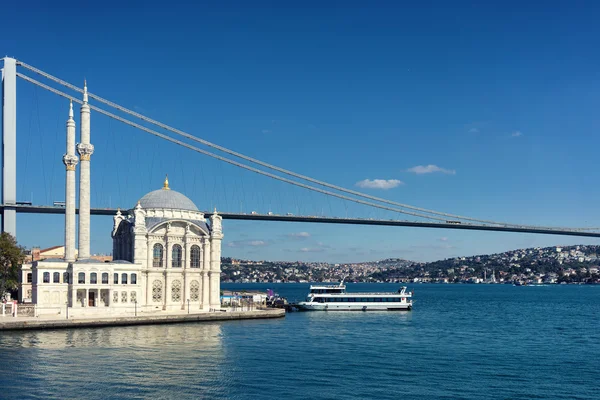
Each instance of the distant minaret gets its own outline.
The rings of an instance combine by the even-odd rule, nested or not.
[[[90,109],[88,102],[87,84],[84,81],[83,103],[80,110],[81,122],[81,141],[77,146],[81,161],[80,172],[79,212],[79,259],[86,259],[90,257],[90,162],[90,158],[94,150],[94,146],[90,144]]]
[[[65,216],[65,260],[69,262],[75,261],[75,210],[76,206],[75,201],[75,170],[78,163],[78,158],[75,154],[75,122],[73,118],[73,107],[72,100],[70,104],[69,117],[67,123],[67,128],[66,153],[63,157],[63,162],[66,167],[66,180],[65,205],[66,209]]]

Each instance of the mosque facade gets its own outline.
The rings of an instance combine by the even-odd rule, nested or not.
[[[87,85],[85,85],[81,112],[81,142],[76,146],[72,103],[67,124],[67,146],[63,161],[66,169],[65,202],[65,256],[61,259],[48,259],[23,265],[21,271],[20,301],[36,303],[36,315],[53,315],[66,313],[70,316],[92,316],[131,315],[135,313],[163,312],[187,310],[191,312],[210,311],[220,308],[220,268],[222,232],[222,218],[216,211],[207,218],[189,198],[169,187],[168,178],[164,182],[162,188],[144,195],[131,210],[116,213],[111,234],[113,242],[113,262],[103,262],[90,258],[90,164],[94,148],[90,141],[90,109],[88,103]],[[78,251],[75,246],[76,216],[75,175],[77,164],[80,164]]]

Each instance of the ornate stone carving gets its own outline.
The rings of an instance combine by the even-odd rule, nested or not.
[[[193,280],[190,285],[190,300],[193,301],[199,301],[199,288],[200,286],[198,281],[197,280]]]
[[[162,283],[160,280],[156,280],[153,282],[152,295],[153,302],[161,302],[162,300]]]
[[[175,279],[172,283],[171,297],[173,302],[177,302],[181,301],[181,281]]]
[[[114,239],[116,235],[119,227],[124,218],[119,208],[117,211],[116,215],[113,218],[113,227],[112,236]]]
[[[63,157],[63,163],[65,164],[67,172],[68,171],[75,171],[77,165],[79,161],[78,157],[74,155],[65,154]]]
[[[212,231],[211,237],[219,239],[223,237],[222,230],[222,217],[215,212],[210,218]]]
[[[90,161],[91,155],[92,155],[94,151],[94,147],[92,144],[86,143],[80,143],[78,144],[77,145],[77,150],[80,155],[81,162],[82,161]]]

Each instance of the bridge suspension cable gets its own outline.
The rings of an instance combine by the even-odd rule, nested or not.
[[[428,215],[408,211],[390,207],[354,198],[318,188],[264,171],[241,163],[199,148],[148,128],[92,105],[89,105],[91,109],[109,117],[163,139],[219,160],[230,164],[271,178],[307,189],[331,196],[361,204],[386,210],[428,219],[442,221],[446,222],[444,219]],[[18,72],[17,76],[33,84],[41,87],[60,96],[69,99],[78,104],[82,104],[82,101],[74,98],[68,94],[51,87]]]
[[[87,93],[89,97],[125,113],[179,135],[207,146],[250,162],[275,171],[322,186],[359,197],[412,210],[459,220],[506,226],[517,226],[517,225],[494,221],[474,218],[436,211],[409,205],[370,195],[319,180],[281,168],[218,145],[185,132],[150,118],[105,99],[90,92]],[[72,90],[83,93],[82,89],[72,84],[18,60],[19,65]]]
[[[269,164],[218,145],[164,124],[98,96],[88,92],[88,96],[98,101],[144,121],[189,139],[234,156],[293,177],[345,193],[383,203],[420,212],[414,212],[382,205],[354,198],[318,188],[292,180],[249,166],[204,150],[168,136],[94,106],[89,107],[109,117],[169,141],[227,163],[274,179],[320,193],[361,204],[426,219],[448,222],[445,218],[469,221],[506,227],[540,229],[560,229],[556,227],[549,227],[513,224],[474,218],[436,211],[404,204],[381,198],[331,184]],[[17,60],[17,64],[59,84],[80,93],[84,93],[82,89],[23,62]],[[16,73],[19,77],[54,93],[78,103],[82,102],[71,96],[20,73]],[[559,228],[575,231],[597,230],[597,228]],[[444,218],[435,217],[431,215],[440,216]],[[432,214],[428,215],[422,213]]]

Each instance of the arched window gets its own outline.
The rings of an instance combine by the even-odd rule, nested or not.
[[[190,285],[190,300],[193,301],[199,301],[199,283],[197,280],[193,280]]]
[[[153,267],[158,268],[164,267],[163,266],[163,246],[158,243],[154,245],[153,250]]]
[[[152,296],[153,302],[161,302],[162,300],[162,282],[159,280],[155,280],[154,282],[153,280]]]
[[[133,273],[132,275],[131,273],[131,284],[137,284],[137,274]]]
[[[200,247],[196,245],[191,246],[190,257],[190,267],[193,268],[200,268]]]
[[[90,279],[90,284],[97,284],[97,273],[93,272],[92,274],[91,272]]]
[[[32,283],[32,273],[27,273],[27,283]]]
[[[179,302],[181,299],[181,281],[175,279],[172,283],[172,288],[171,292],[172,296],[172,301],[175,302]]]
[[[122,273],[121,278],[121,283],[123,284],[127,284],[127,282],[128,278],[126,273]]]
[[[102,273],[102,284],[108,284],[109,276],[109,274],[105,272],[106,273]]]
[[[114,284],[118,284],[119,282],[119,275],[118,273],[114,273],[113,282]]]
[[[54,272],[53,275],[53,283],[60,283],[60,273],[58,272]]]
[[[78,283],[81,284],[85,284],[85,274],[84,272],[80,272],[78,275]]]
[[[64,272],[63,275],[63,283],[71,283],[69,278],[70,278],[69,272]]]
[[[173,246],[172,251],[172,267],[175,268],[181,268],[182,264],[182,248],[181,246],[177,244]]]
[[[49,283],[50,281],[50,273],[48,272],[44,272],[43,275],[43,283]]]

